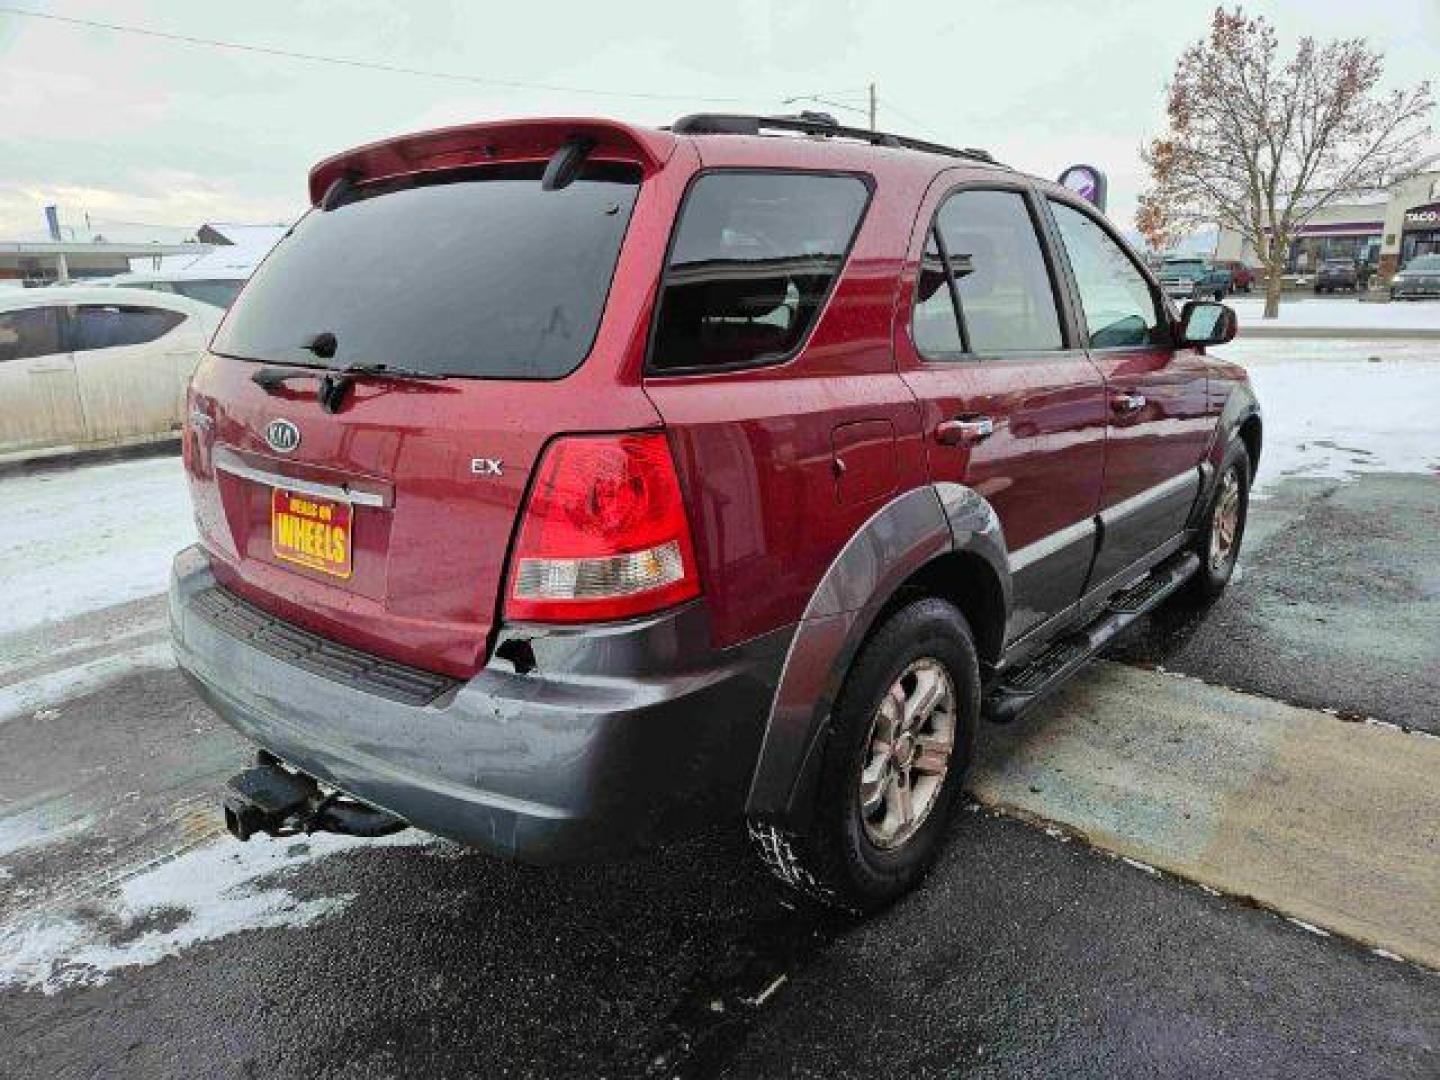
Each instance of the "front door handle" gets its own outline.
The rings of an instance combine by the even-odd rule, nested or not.
[[[1111,400],[1111,408],[1117,415],[1128,416],[1139,412],[1145,408],[1147,401],[1143,394],[1132,392],[1125,392],[1112,395]]]
[[[972,446],[994,434],[995,426],[993,419],[982,415],[966,415],[943,421],[935,428],[935,437],[938,442],[944,445]]]

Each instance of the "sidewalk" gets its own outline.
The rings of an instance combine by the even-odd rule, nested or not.
[[[1098,847],[1231,895],[1241,896],[1304,923],[1440,971],[1440,738],[1301,709],[1189,679],[1101,662],[1054,700],[1011,726],[986,728],[971,789],[980,802],[1052,821],[1079,832]]]

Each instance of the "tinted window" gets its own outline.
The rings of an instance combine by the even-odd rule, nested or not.
[[[0,362],[62,353],[60,308],[42,307],[0,313]]]
[[[962,191],[948,198],[937,215],[937,226],[958,290],[967,343],[971,353],[1054,350],[1062,347],[1062,335],[1052,286],[1031,215],[1021,193],[1002,191]]]
[[[171,290],[180,295],[224,309],[229,307],[234,301],[244,283],[236,280],[188,280],[171,283]]]
[[[1097,223],[1086,215],[1064,204],[1051,203],[1081,298],[1090,346],[1098,348],[1131,346],[1160,343],[1166,335],[1155,298],[1146,279],[1117,242]],[[1177,265],[1194,266],[1197,273],[1203,271],[1203,263],[1174,264],[1166,264],[1165,273],[1172,273]]]
[[[143,344],[158,339],[185,320],[182,314],[165,309],[136,306],[108,305],[79,305],[73,310],[73,349],[77,352]]]
[[[921,353],[929,355],[962,352],[963,346],[951,290],[947,284],[941,255],[933,227],[929,234],[919,273],[913,319],[914,342]]]
[[[792,352],[805,337],[842,265],[868,199],[868,189],[858,178],[796,174],[724,172],[702,176],[687,193],[667,267],[651,362],[657,370],[732,366],[778,360]]]
[[[494,166],[364,185],[333,210],[309,212],[258,269],[217,335],[214,350],[233,356],[315,364],[315,357],[303,347],[325,332],[338,341],[332,365],[380,362],[449,375],[543,379],[564,376],[580,365],[593,343],[638,188],[638,169],[597,163],[585,167],[574,182],[560,190],[541,190],[542,165]]]

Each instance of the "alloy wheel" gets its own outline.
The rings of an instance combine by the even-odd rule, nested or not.
[[[1240,484],[1236,469],[1232,467],[1224,474],[1213,515],[1209,547],[1209,563],[1212,571],[1220,573],[1233,556],[1240,522],[1241,500]]]
[[[950,767],[956,728],[957,694],[948,669],[937,659],[926,657],[912,662],[892,684],[875,712],[867,741],[864,764],[859,779],[860,814],[868,839],[879,848],[892,849],[903,845],[921,827],[937,801]]]

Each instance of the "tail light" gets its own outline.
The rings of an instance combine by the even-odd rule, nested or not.
[[[663,433],[562,437],[551,444],[541,460],[522,521],[514,556],[506,606],[506,617],[519,620],[574,622],[613,620],[651,612],[692,598],[700,593],[691,536],[671,453]]]

